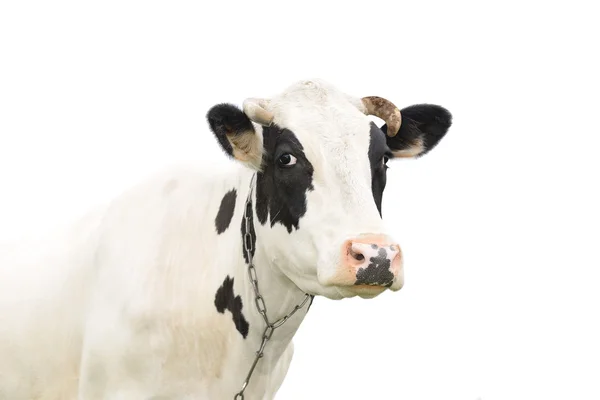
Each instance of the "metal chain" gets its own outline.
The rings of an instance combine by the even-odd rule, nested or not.
[[[267,316],[267,307],[264,299],[260,293],[258,285],[258,278],[256,270],[253,263],[253,252],[252,236],[249,229],[249,224],[252,217],[252,204],[251,199],[253,190],[255,175],[253,175],[250,185],[250,190],[246,200],[244,212],[245,228],[243,243],[247,255],[248,263],[248,273],[255,295],[255,304],[258,311],[263,317],[266,326],[263,332],[262,339],[259,349],[256,353],[256,356],[240,391],[234,396],[234,400],[244,400],[244,392],[248,385],[256,366],[264,354],[264,350],[268,341],[270,340],[275,330],[288,321],[290,317],[304,306],[310,297],[310,294],[305,294],[303,301],[294,307],[291,312],[271,324]]]

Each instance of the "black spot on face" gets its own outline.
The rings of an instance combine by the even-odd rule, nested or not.
[[[386,163],[388,159],[392,158],[391,152],[386,143],[386,135],[371,121],[370,138],[370,142],[368,154],[371,167],[372,185],[372,192],[378,210],[381,216],[382,204],[382,198],[386,183],[386,173],[387,167]]]
[[[394,278],[392,271],[390,270],[391,260],[387,258],[387,253],[385,248],[379,248],[377,257],[370,257],[370,264],[365,268],[359,268],[355,285],[391,286]]]
[[[306,212],[306,192],[313,189],[312,181],[313,173],[313,167],[304,154],[303,147],[293,132],[287,129],[273,125],[263,128],[264,145],[263,170],[257,174],[257,201],[256,210],[258,219],[263,226],[269,217],[271,226],[278,222],[286,227],[289,232],[299,227],[299,221]]]
[[[228,228],[231,222],[234,212],[237,194],[235,189],[233,189],[226,193],[223,198],[221,202],[219,210],[215,219],[215,223],[216,229],[218,234],[225,232]]]
[[[247,337],[249,329],[249,325],[242,313],[242,309],[243,307],[240,295],[234,297],[233,286],[234,279],[227,276],[219,289],[217,290],[214,303],[218,312],[224,314],[225,310],[230,310],[236,328],[245,339]]]

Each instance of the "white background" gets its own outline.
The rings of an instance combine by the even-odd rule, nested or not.
[[[296,339],[296,354],[278,399],[600,399],[600,276],[599,157],[600,143],[598,21],[590,2],[497,2],[365,1],[358,4],[303,1],[293,2],[167,2],[145,1],[52,2],[2,1],[0,8],[0,240],[47,229],[74,218],[166,166],[202,158],[226,162],[204,120],[207,109],[220,101],[240,104],[246,96],[268,97],[299,79],[321,77],[356,96],[381,95],[402,106],[423,102],[442,104],[454,114],[454,125],[439,146],[422,160],[393,162],[384,199],[384,215],[406,253],[406,287],[398,293],[387,293],[371,301],[357,299],[338,301],[317,298]]]

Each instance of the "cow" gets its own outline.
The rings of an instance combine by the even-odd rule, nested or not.
[[[400,247],[384,229],[381,213],[388,161],[398,158],[418,158],[433,149],[451,126],[452,115],[439,105],[417,104],[401,110],[382,97],[352,97],[321,79],[297,82],[270,99],[247,98],[241,108],[228,103],[215,105],[206,113],[209,128],[231,162],[224,166],[200,165],[166,170],[135,186],[52,237],[13,248],[3,247],[0,254],[0,399],[20,400],[161,399],[272,399],[283,382],[293,355],[292,339],[316,295],[336,300],[350,297],[373,298],[386,290],[397,291],[403,286],[403,257]],[[374,123],[371,114],[386,122],[380,128]]]

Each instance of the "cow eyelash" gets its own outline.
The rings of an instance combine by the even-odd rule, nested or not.
[[[393,158],[393,153],[389,152],[386,152],[382,158],[382,162],[383,166],[386,170],[390,168],[389,167],[387,164],[389,160]]]
[[[387,155],[384,155],[382,158],[382,166],[386,169],[390,168],[389,167],[387,164],[390,159],[391,158]]]

